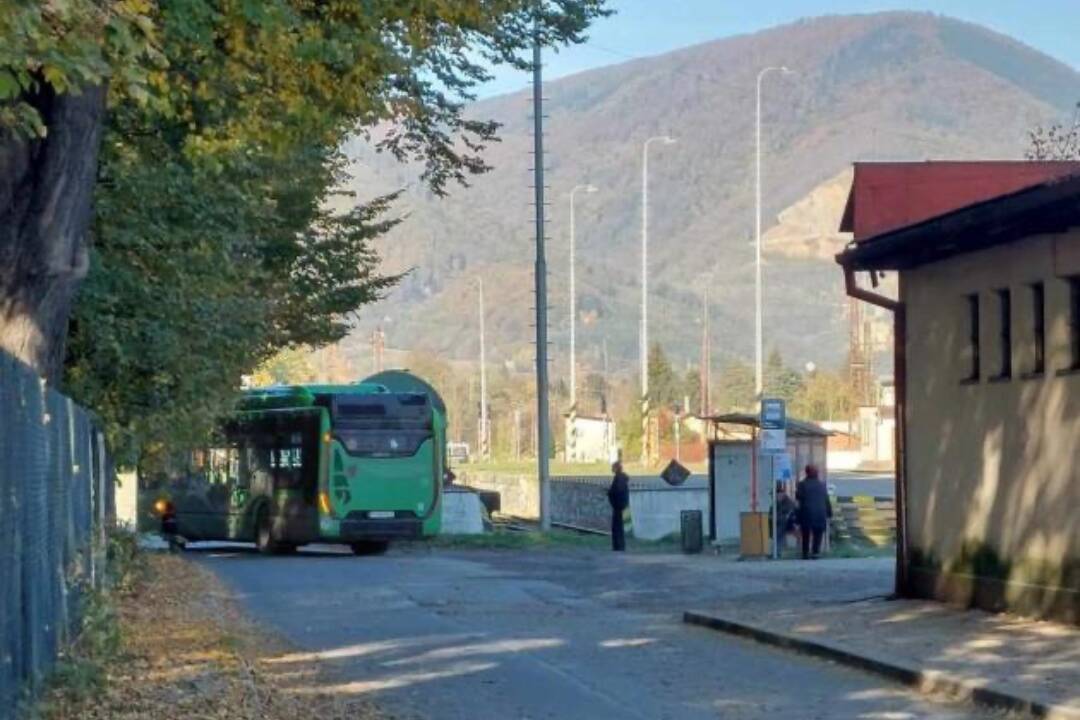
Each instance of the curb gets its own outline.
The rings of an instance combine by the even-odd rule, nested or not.
[[[896,661],[886,660],[858,653],[824,641],[804,639],[790,634],[776,632],[753,624],[739,622],[699,612],[685,611],[682,622],[756,641],[760,643],[832,661],[881,676],[926,694],[944,694],[957,699],[968,699],[975,704],[992,709],[1026,713],[1035,717],[1057,720],[1080,720],[1080,711],[1059,705],[1048,704],[1008,692],[991,688],[939,671],[928,671]]]

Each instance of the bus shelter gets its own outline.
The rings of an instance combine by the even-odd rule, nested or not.
[[[729,413],[704,418],[708,442],[708,480],[709,502],[708,534],[710,541],[717,545],[740,545],[741,519],[746,513],[769,512],[772,501],[773,483],[781,482],[791,494],[803,468],[808,464],[817,465],[822,480],[827,482],[828,475],[826,445],[831,432],[813,423],[788,417],[786,424],[786,453],[766,455],[757,453],[757,437],[759,429],[759,416],[747,413]]]

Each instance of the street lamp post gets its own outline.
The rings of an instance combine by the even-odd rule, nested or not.
[[[651,142],[661,142],[667,145],[673,144],[677,141],[669,135],[649,137],[643,144],[642,190],[642,284],[640,347],[643,434],[642,439],[642,460],[647,464],[649,460],[649,437],[648,362],[648,274],[648,152]]]
[[[570,403],[572,410],[576,407],[576,288],[575,254],[576,250],[575,231],[575,196],[578,191],[589,193],[597,193],[597,188],[590,184],[578,184],[570,191],[570,206],[569,229],[570,242],[569,249],[569,282],[570,304]]]
[[[486,367],[485,309],[482,277],[477,277],[478,296],[479,337],[480,349],[479,353],[480,375],[480,391],[481,399],[480,416],[479,445],[478,449],[480,457],[484,460],[489,459],[489,442]]]
[[[762,289],[762,241],[761,236],[762,214],[761,133],[761,95],[763,78],[771,71],[777,71],[787,75],[794,73],[785,66],[769,66],[760,71],[757,77],[756,90],[756,122],[755,126],[756,148],[755,220],[755,390],[756,398],[761,399],[763,392],[763,312]]]

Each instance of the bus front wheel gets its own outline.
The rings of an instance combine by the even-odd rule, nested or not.
[[[276,554],[279,550],[279,545],[274,540],[272,534],[272,526],[267,508],[263,507],[259,511],[256,517],[255,532],[255,539],[257,550],[263,554]]]
[[[387,541],[362,541],[353,543],[350,546],[354,555],[361,556],[379,555],[383,554],[387,551],[389,544]]]

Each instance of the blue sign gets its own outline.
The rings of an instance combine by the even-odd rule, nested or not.
[[[760,423],[761,430],[775,430],[786,429],[786,412],[785,401],[782,399],[771,399],[767,398],[761,400]]]

